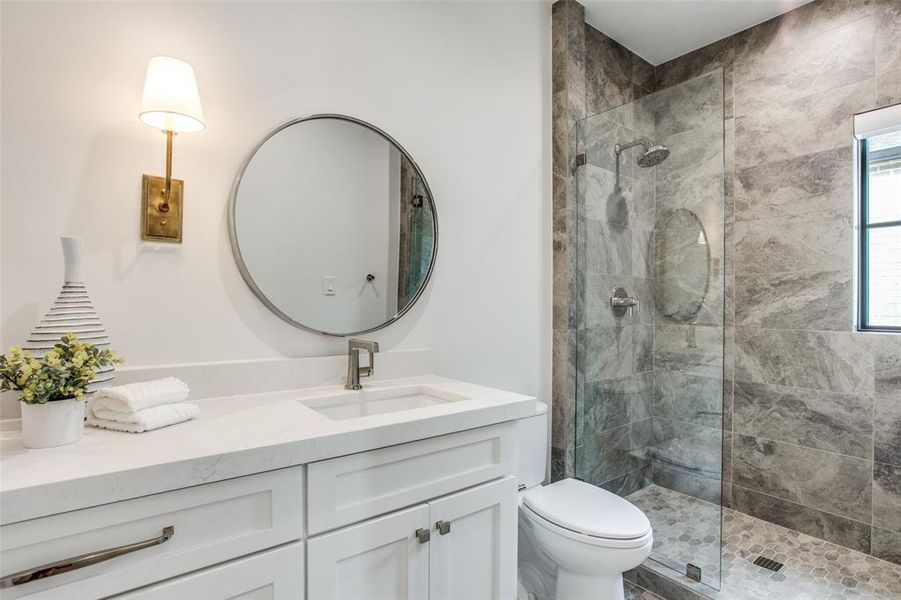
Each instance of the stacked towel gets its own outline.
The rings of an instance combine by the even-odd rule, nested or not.
[[[137,383],[100,389],[89,402],[86,419],[87,424],[96,427],[134,433],[152,430],[185,421],[195,417],[199,414],[199,408],[196,404],[184,402],[189,394],[189,388],[184,382],[172,377],[154,381]]]

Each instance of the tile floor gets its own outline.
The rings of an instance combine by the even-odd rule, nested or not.
[[[683,574],[688,563],[701,567],[703,581],[719,582],[721,557],[720,534],[721,509],[719,505],[694,498],[657,485],[651,485],[631,494],[628,499],[645,513],[651,521],[654,533],[653,559]]]
[[[704,594],[717,600],[792,600],[901,599],[901,566],[728,509],[723,510],[723,542],[721,567],[718,558],[719,545],[718,526],[720,507],[653,484],[627,497],[648,515],[655,532],[653,558],[665,564],[679,567],[679,573],[672,572],[673,578],[688,582],[681,574],[687,561],[702,567],[702,578],[715,582],[713,578],[718,572],[722,573],[721,590],[703,589]],[[760,554],[786,564],[777,572],[771,572],[752,563]],[[628,585],[627,598],[646,600],[643,589]]]

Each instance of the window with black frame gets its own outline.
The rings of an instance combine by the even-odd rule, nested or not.
[[[859,198],[858,301],[858,330],[901,332],[901,129],[863,138],[859,142]]]

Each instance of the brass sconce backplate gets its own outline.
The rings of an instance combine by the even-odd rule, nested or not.
[[[170,196],[168,200],[168,210],[160,210],[166,204],[165,197],[166,178],[154,176],[144,174],[143,178],[142,191],[142,240],[175,243],[182,243],[183,180],[172,179]]]

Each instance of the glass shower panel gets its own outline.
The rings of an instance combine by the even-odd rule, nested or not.
[[[653,560],[682,574],[695,573],[702,583],[720,588],[725,269],[723,72],[719,69],[580,121],[574,131],[578,165],[573,171],[576,193],[576,315],[577,323],[575,476],[627,498],[645,512],[654,527]]]

